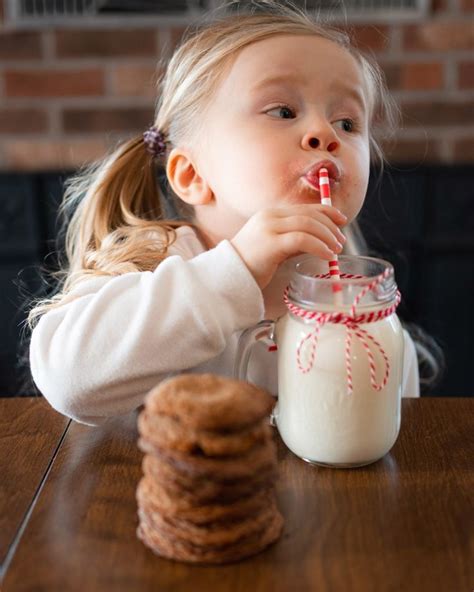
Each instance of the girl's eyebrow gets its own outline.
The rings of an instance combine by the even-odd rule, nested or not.
[[[349,97],[355,100],[364,111],[366,107],[365,101],[363,96],[355,87],[344,84],[331,84],[331,90],[336,91],[343,93],[344,97],[343,98]]]
[[[306,86],[308,85],[306,80],[302,77],[295,73],[290,73],[284,74],[280,74],[267,77],[259,81],[250,89],[253,93],[258,92],[261,88],[280,84],[297,83]],[[344,97],[349,97],[355,100],[364,111],[366,107],[365,102],[362,94],[354,87],[343,84],[337,83],[330,86],[332,91],[339,91],[344,93]]]
[[[304,79],[295,73],[289,73],[285,74],[280,74],[267,77],[261,80],[257,83],[251,88],[251,92],[256,92],[262,88],[268,86],[287,83],[297,83],[305,85],[306,83]]]

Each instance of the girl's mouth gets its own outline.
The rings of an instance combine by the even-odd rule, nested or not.
[[[305,176],[304,175],[303,180],[307,186],[316,191],[319,193],[320,191],[319,182],[319,178],[318,176],[314,177]],[[332,191],[338,187],[339,183],[339,182],[332,178],[329,178],[329,183],[331,191]]]
[[[303,176],[303,178],[311,187],[319,192],[320,191],[319,182],[319,172],[321,168],[326,168],[328,172],[330,188],[332,190],[338,186],[341,177],[339,169],[336,164],[328,160],[323,160],[310,167]]]

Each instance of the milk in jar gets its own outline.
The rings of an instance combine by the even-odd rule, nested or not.
[[[303,374],[296,364],[296,347],[312,328],[312,323],[303,321],[287,314],[277,323],[276,338],[278,345],[278,408],[275,419],[281,436],[286,445],[299,457],[318,464],[358,466],[372,462],[382,457],[391,449],[397,438],[400,426],[401,382],[403,351],[403,337],[401,323],[396,315],[362,326],[368,329],[383,348],[390,361],[390,374],[386,385],[379,393],[373,389],[370,380],[368,356],[362,345],[357,339],[353,339],[351,348],[353,393],[348,395],[345,355],[346,328],[342,325],[325,324],[320,330],[314,363],[310,371]],[[373,351],[377,368],[382,365],[381,353]]]

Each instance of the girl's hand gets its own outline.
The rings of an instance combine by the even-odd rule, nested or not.
[[[341,252],[346,239],[337,226],[343,226],[348,219],[336,208],[319,204],[304,204],[263,210],[253,215],[230,242],[236,250],[252,274],[261,289],[269,283],[280,264],[288,258],[304,253],[312,254],[329,261],[333,258],[335,253]]]

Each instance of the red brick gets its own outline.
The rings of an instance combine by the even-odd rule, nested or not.
[[[109,108],[83,109],[66,109],[63,114],[63,124],[65,132],[98,132],[121,131],[135,131],[139,132],[144,131],[153,123],[154,117],[153,109],[139,107],[131,108],[127,108],[107,107]]]
[[[412,163],[420,164],[425,163],[437,163],[442,161],[441,148],[441,141],[428,138],[421,140],[411,140],[401,139],[395,142],[388,144],[383,144],[383,148],[387,159],[392,165]]]
[[[59,57],[110,57],[125,56],[129,57],[138,56],[144,57],[156,55],[156,33],[154,29],[130,30],[108,30],[66,30],[56,32],[56,52]]]
[[[385,75],[387,85],[390,90],[400,89],[401,72],[401,68],[400,64],[386,63],[379,62],[381,66]]]
[[[470,12],[474,11],[474,0],[460,0],[460,7],[463,12]]]
[[[437,101],[433,100],[428,102],[410,103],[404,103],[402,107],[404,127],[434,126],[459,125],[466,125],[467,122],[472,121],[474,114],[474,107],[471,101],[450,101]]]
[[[141,96],[151,98],[156,97],[156,81],[159,74],[156,67],[144,65],[126,65],[116,67],[112,73],[112,88],[113,94],[121,96]]]
[[[470,22],[463,21],[453,22],[432,22],[422,25],[409,25],[403,28],[403,48],[410,50],[453,50],[472,49],[474,42],[474,28]]]
[[[444,73],[443,64],[436,62],[428,63],[406,63],[401,67],[400,86],[401,90],[437,90],[443,88],[444,84]]]
[[[432,0],[431,8],[431,12],[434,14],[438,14],[444,12],[446,12],[449,8],[449,0]]]
[[[384,72],[387,84],[390,90],[435,90],[443,88],[444,82],[444,76],[443,65],[439,62],[417,63],[387,63],[379,62]]]
[[[7,60],[12,59],[16,60],[29,59],[41,59],[42,55],[41,38],[39,33],[33,32],[11,32],[0,31],[0,60]]]
[[[348,31],[351,35],[354,44],[362,51],[371,50],[376,52],[385,50],[389,44],[390,36],[389,28],[386,26],[354,26]]]
[[[474,88],[474,61],[467,62],[462,62],[458,64],[458,85],[460,89],[470,89]]]
[[[48,127],[48,118],[47,113],[41,110],[28,108],[21,109],[7,108],[0,108],[0,133],[16,134],[29,133],[39,133],[47,131]]]
[[[5,71],[5,94],[10,97],[40,97],[91,96],[102,95],[104,91],[104,76],[102,70],[95,68],[74,71],[68,70],[35,69],[9,70]]]
[[[474,163],[474,138],[466,138],[454,141],[454,157],[456,162],[460,164],[463,163]]]
[[[173,51],[180,43],[186,30],[186,28],[182,27],[174,27],[176,28],[172,28],[170,33],[171,39],[171,47]]]
[[[107,151],[107,146],[104,138],[84,139],[54,140],[46,139],[36,140],[17,140],[6,143],[4,147],[4,156],[8,170],[29,170],[33,171],[56,170],[73,170],[103,157]]]

